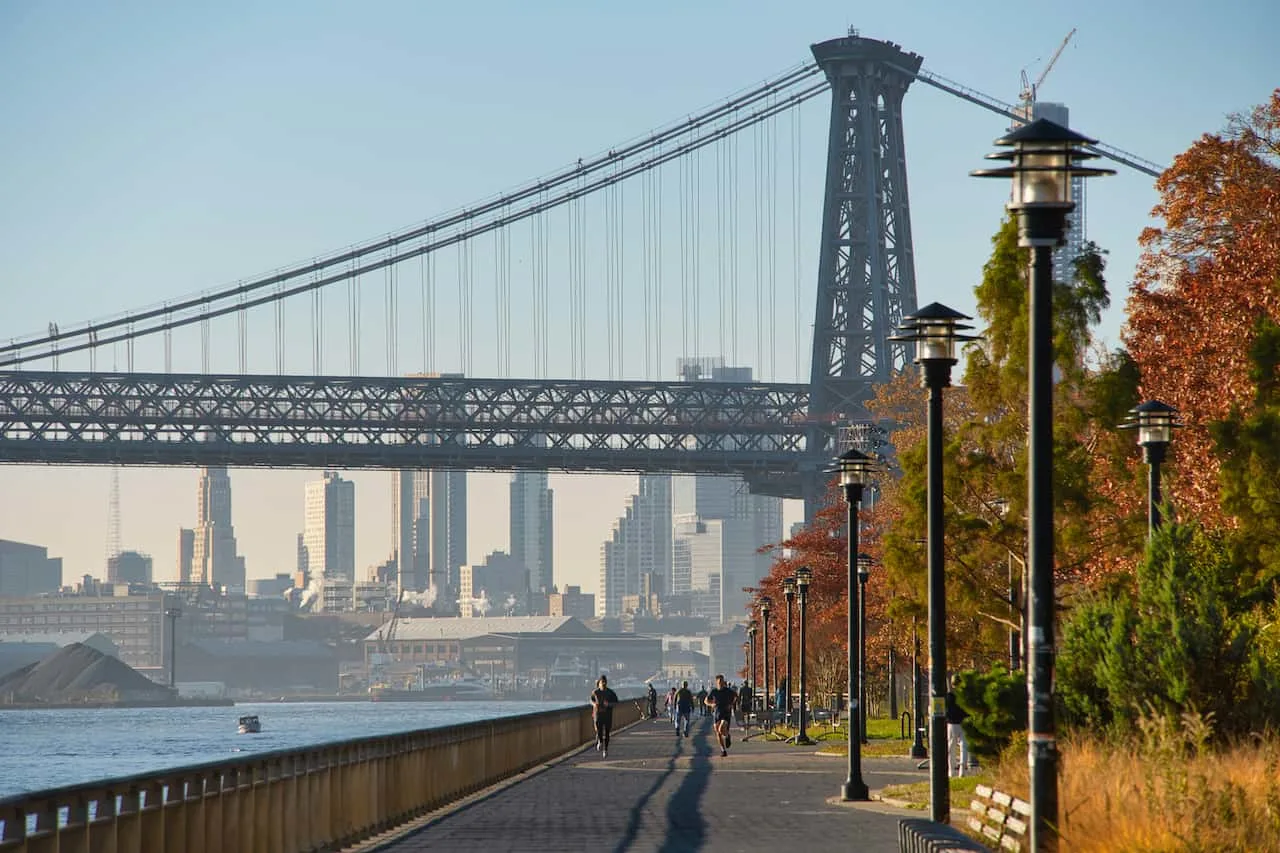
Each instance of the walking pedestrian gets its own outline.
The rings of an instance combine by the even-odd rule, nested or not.
[[[657,692],[651,682],[647,684],[647,715],[650,720],[656,718],[657,708]]]
[[[666,700],[665,709],[670,721],[674,724],[676,717],[676,699],[677,687],[671,686],[666,696]]]
[[[744,680],[738,695],[738,710],[740,726],[745,730],[749,722],[748,715],[753,711],[753,705],[754,695],[748,681]]]
[[[737,694],[727,685],[723,675],[717,675],[715,679],[715,688],[707,695],[706,704],[713,712],[713,723],[721,749],[722,757],[727,756],[727,751],[731,744],[730,726],[732,721],[734,708],[737,702]]]
[[[696,703],[698,707],[700,717],[706,717],[708,713],[708,709],[706,704],[706,700],[708,693],[705,684],[702,684],[699,691],[696,695]]]
[[[684,681],[676,696],[676,715],[675,726],[678,737],[680,735],[683,721],[683,737],[689,737],[694,697],[688,686],[688,681]]]
[[[590,700],[593,710],[593,718],[597,734],[596,747],[606,758],[611,733],[613,708],[619,701],[617,695],[607,684],[607,676],[602,674],[597,681],[596,689],[592,692]]]
[[[967,741],[962,722],[969,716],[957,703],[954,691],[955,680],[953,675],[950,689],[945,695],[945,717],[947,725],[947,758],[950,777],[964,777],[970,763]]]

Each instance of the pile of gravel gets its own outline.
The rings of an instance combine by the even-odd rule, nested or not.
[[[0,698],[9,703],[149,702],[172,701],[172,690],[152,681],[117,659],[80,643],[71,643],[40,661],[18,670],[0,679]]]

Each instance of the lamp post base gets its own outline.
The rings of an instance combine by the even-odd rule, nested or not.
[[[911,747],[910,754],[911,758],[923,759],[928,757],[928,750],[922,745],[915,744]]]
[[[847,781],[842,785],[841,794],[842,801],[868,801],[870,797],[868,785],[861,781]]]
[[[786,740],[786,742],[794,745],[809,746],[816,745],[816,741],[811,740],[807,735],[796,735]]]

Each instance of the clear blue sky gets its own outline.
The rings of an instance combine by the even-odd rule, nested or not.
[[[923,55],[926,68],[1007,101],[1016,100],[1021,69],[1035,76],[1071,27],[1079,29],[1040,94],[1070,104],[1075,128],[1162,164],[1203,133],[1218,130],[1228,113],[1261,102],[1280,81],[1280,11],[1274,2],[1166,3],[1153,15],[1134,3],[849,3],[460,4],[303,2],[192,4],[142,2],[41,4],[12,0],[0,6],[0,79],[5,80],[0,129],[0,339],[112,314],[234,281],[418,221],[506,189],[681,117],[808,58],[808,44],[845,34],[849,25]],[[918,83],[906,97],[906,133],[919,300],[941,300],[967,312],[1007,188],[967,177],[1004,128],[1000,118]],[[66,578],[100,571],[106,535],[107,474],[99,469],[7,468],[0,470],[0,536],[47,544],[66,560]],[[251,577],[293,567],[294,534],[301,524],[303,472],[234,472],[235,522]],[[557,579],[595,589],[599,549],[634,479],[557,477]],[[176,528],[195,520],[195,472],[130,469],[123,474],[124,544],[154,554],[161,579],[173,573]],[[1089,235],[1109,251],[1113,303],[1101,332],[1115,342],[1139,233],[1156,198],[1149,178],[1123,169],[1090,187]],[[807,330],[811,311],[825,109],[804,112],[801,325]],[[357,473],[359,568],[385,558],[390,544],[390,477]],[[507,546],[505,476],[472,476],[471,557]],[[775,366],[756,338],[752,286],[744,285],[740,361],[783,380],[797,375],[795,334],[779,332]],[[382,280],[367,283],[360,372],[385,373]],[[493,374],[494,316],[478,284],[474,375]],[[327,308],[326,370],[340,373],[349,365],[340,293]],[[309,307],[291,308],[288,370],[310,371]],[[439,321],[436,369],[459,370],[458,341],[445,316]],[[422,329],[401,328],[398,371],[421,369]],[[782,325],[792,329],[789,212],[779,213],[786,246]],[[702,317],[700,354],[727,354],[713,315]],[[553,337],[563,333],[570,306],[559,281],[551,294]],[[213,349],[216,369],[234,369],[236,345],[219,330]],[[524,318],[517,309],[512,375],[525,374]],[[270,345],[255,331],[250,370],[271,371]],[[627,373],[642,375],[643,343],[630,331]],[[197,364],[193,332],[177,343],[181,370]],[[159,369],[158,346],[142,343],[136,354],[139,369]],[[739,261],[745,279],[756,263],[742,240]],[[668,297],[667,335],[675,334],[679,307]],[[661,369],[668,377],[677,348],[667,339]],[[753,210],[743,210],[739,233],[751,236]],[[752,179],[746,142],[739,167]]]

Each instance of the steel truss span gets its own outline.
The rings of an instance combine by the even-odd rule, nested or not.
[[[716,382],[676,383],[440,378],[380,378],[118,373],[0,372],[0,463],[199,465],[334,468],[428,468],[737,474],[746,478],[753,492],[800,498],[803,473],[823,464],[828,447],[809,448],[808,385]]]

